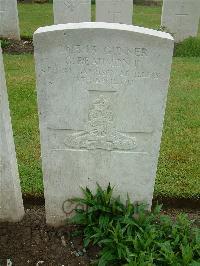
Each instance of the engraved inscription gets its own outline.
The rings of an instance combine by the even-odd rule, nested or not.
[[[108,12],[110,17],[112,17],[112,22],[120,22],[121,16],[121,12],[119,7],[120,3],[120,2],[115,0],[113,1],[112,2],[112,10],[108,10],[110,11]]]
[[[186,14],[175,14],[178,16],[186,16],[190,14],[188,14],[184,13]]]
[[[160,79],[160,73],[149,67],[147,62],[150,60],[151,52],[147,47],[131,47],[120,45],[112,45],[100,46],[97,44],[92,44],[82,45],[78,44],[69,45],[67,40],[64,49],[64,53],[60,55],[63,61],[62,65],[58,60],[52,65],[50,67],[48,61],[45,65],[49,68],[40,70],[49,72],[50,76],[57,73],[64,73],[69,75],[73,79],[73,83],[80,83],[84,82],[89,87],[99,87],[100,86],[110,88],[120,86],[130,86],[135,83],[135,80],[142,79]],[[69,35],[65,37],[69,39]]]
[[[120,22],[121,14],[121,12],[117,12],[117,11],[113,13],[113,22],[115,23],[116,22]]]
[[[75,8],[75,1],[71,0],[65,0],[65,2],[64,3],[67,8],[72,12],[74,12]]]
[[[89,109],[88,120],[86,131],[82,132],[74,133],[68,136],[65,140],[65,145],[70,148],[80,149],[83,148],[91,150],[98,149],[109,150],[107,151],[116,150],[133,150],[136,146],[136,141],[135,137],[132,137],[125,134],[117,131],[114,125],[114,114],[112,109],[111,104],[103,95],[100,95],[93,103]]]
[[[85,0],[81,1],[81,0],[78,1],[74,0],[65,0],[64,4],[70,12],[75,13],[77,13],[80,17],[81,8],[84,7],[82,6],[86,4]]]
[[[185,11],[185,6],[186,5],[182,4],[180,9],[180,13],[176,14],[178,16],[185,16],[190,15],[186,12]]]
[[[186,12],[185,11],[185,6],[186,5],[182,4],[180,10],[180,12],[176,14],[176,16],[178,20],[177,24],[178,28],[177,32],[178,31],[180,30],[181,32],[183,25],[182,27],[183,23],[184,25],[185,19],[189,14]]]

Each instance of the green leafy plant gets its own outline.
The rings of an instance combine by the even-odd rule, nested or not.
[[[7,39],[1,39],[0,42],[1,47],[4,48],[8,47],[11,43],[11,41]]]
[[[93,245],[97,245],[101,247],[101,251],[99,255],[98,266],[109,265],[116,265],[137,266],[135,265],[148,266],[155,265],[196,266],[200,265],[200,230],[194,227],[185,214],[179,215],[176,221],[172,221],[170,217],[160,214],[161,206],[156,206],[152,212],[147,211],[147,205],[141,204],[132,204],[128,196],[125,204],[123,204],[119,197],[113,197],[113,189],[110,185],[104,190],[97,183],[97,190],[95,195],[88,188],[82,189],[84,196],[83,198],[75,198],[69,201],[76,204],[75,213],[74,217],[68,219],[68,222],[81,225],[83,226],[83,232],[84,246]]]

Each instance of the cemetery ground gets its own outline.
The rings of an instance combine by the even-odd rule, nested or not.
[[[173,61],[171,79],[166,112],[164,129],[155,190],[155,197],[174,198],[190,198],[197,199],[200,194],[200,178],[199,158],[200,148],[198,144],[200,140],[199,129],[199,115],[200,109],[199,98],[200,76],[200,57],[174,57]],[[35,75],[33,55],[28,52],[33,52],[32,41],[32,33],[39,27],[45,25],[49,25],[53,24],[52,4],[18,4],[20,22],[21,36],[26,38],[21,45],[6,47],[6,49],[9,53],[4,54],[5,65],[11,113],[21,181],[23,194],[27,196],[40,197],[43,193],[43,189],[40,156],[39,134],[35,84]],[[161,6],[156,6],[152,7],[134,5],[135,16],[134,20],[136,25],[157,29],[159,28],[161,12]],[[198,55],[200,48],[200,26],[198,38],[194,38],[197,49],[190,43],[178,47],[177,51],[184,55],[184,49],[190,55],[189,50],[195,50]],[[92,6],[93,21],[94,19],[94,6]],[[11,55],[12,52],[21,54]]]
[[[53,23],[53,15],[52,4],[46,4],[41,5],[37,4],[32,5],[18,4],[20,24],[21,34],[21,36],[26,37],[32,38],[33,33],[38,27],[48,25],[52,25]],[[134,9],[135,15],[135,22],[138,26],[142,26],[152,28],[159,28],[160,22],[161,11],[161,7],[135,6],[134,5],[135,11]],[[94,22],[95,18],[95,7],[93,4],[92,9],[92,19]]]
[[[99,247],[90,245],[88,249],[84,249],[82,237],[73,235],[76,231],[82,229],[74,225],[62,227],[55,229],[46,225],[44,207],[35,205],[25,204],[26,210],[24,219],[20,222],[15,224],[3,223],[0,224],[0,265],[6,265],[6,259],[10,259],[15,266],[29,265],[34,266],[38,265],[51,266],[59,266],[63,265],[67,266],[88,265],[98,259]],[[169,215],[174,220],[180,212],[186,212],[190,220],[195,220],[195,226],[200,226],[200,210],[178,209],[169,208],[162,211],[162,214]]]
[[[32,52],[32,44],[31,40],[33,32],[40,26],[53,24],[52,4],[37,5],[19,4],[19,9],[21,36],[26,38],[29,43],[25,43],[27,50],[21,45],[21,50],[15,51],[21,54],[4,53],[4,60],[12,121],[19,169],[23,194],[25,199],[26,214],[22,222],[15,224],[0,224],[0,265],[3,259],[13,259],[16,265],[30,265],[34,265],[38,262],[42,265],[88,265],[91,260],[95,259],[98,251],[95,247],[84,252],[81,238],[76,237],[70,238],[70,232],[74,231],[73,227],[53,229],[45,225],[45,215],[43,207],[32,204],[36,202],[43,202],[43,188],[40,155],[38,120],[36,97],[35,74],[33,54],[26,52]],[[163,211],[173,217],[183,211],[187,212],[190,219],[200,220],[199,206],[200,188],[200,166],[199,162],[200,146],[200,123],[199,119],[200,109],[200,57],[174,57],[172,68],[161,148],[154,197],[167,202],[170,207]],[[154,7],[134,6],[136,14],[134,20],[137,25],[158,29],[160,22],[161,7]],[[178,203],[177,199],[188,207],[187,209],[176,209],[172,207]],[[200,29],[197,38],[200,42]]]
[[[39,27],[53,24],[53,15],[52,4],[47,3],[42,5],[40,4],[18,4],[19,17],[20,29],[22,37],[31,38],[35,30]],[[158,29],[160,26],[161,10],[161,6],[146,6],[134,5],[134,16],[133,21],[135,25],[154,29]],[[92,9],[92,21],[96,20],[95,19],[95,7],[93,4]],[[200,37],[200,28],[199,26],[198,37]]]

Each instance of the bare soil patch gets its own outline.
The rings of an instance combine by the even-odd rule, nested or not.
[[[3,41],[2,49],[4,53],[15,54],[32,53],[33,53],[34,50],[33,43],[32,39],[23,39],[19,41],[15,40],[9,40]]]
[[[46,225],[44,207],[38,206],[32,206],[31,209],[27,208],[24,219],[18,223],[0,223],[0,265],[6,265],[7,259],[11,260],[14,266],[34,265],[51,266],[59,266],[63,265],[67,266],[90,265],[90,262],[95,259],[98,252],[98,248],[92,248],[86,251],[83,247],[82,239],[79,237],[71,237],[72,233],[78,228],[74,226],[68,226],[55,229]]]

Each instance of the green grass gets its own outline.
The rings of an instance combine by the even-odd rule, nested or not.
[[[175,58],[173,63],[170,86],[167,105],[164,131],[161,148],[161,154],[159,162],[155,194],[160,196],[189,197],[196,197],[200,196],[200,165],[199,161],[200,151],[200,75],[200,58]]]
[[[200,166],[199,162],[200,150],[200,120],[199,116],[200,112],[200,58],[174,58],[166,113],[164,131],[161,148],[161,155],[159,160],[158,171],[156,182],[155,193],[156,196],[182,197],[196,197],[200,196]],[[36,102],[35,81],[34,64],[32,55],[4,55],[7,80],[10,104],[16,147],[23,192],[27,194],[43,194],[40,154],[37,108]]]
[[[44,26],[52,25],[53,23],[53,8],[52,4],[47,4],[49,3],[43,4],[24,4],[20,3],[19,5],[18,3],[19,20],[20,24],[20,32],[21,36],[26,37],[32,38],[33,32],[39,28],[39,27]]]
[[[145,27],[154,29],[158,29],[160,27],[161,17],[161,7],[156,7],[142,6],[136,5],[138,6],[134,6],[134,10],[133,23],[135,25]]]
[[[48,3],[44,4],[18,4],[20,23],[21,36],[28,37],[32,37],[33,33],[38,27],[45,26],[53,24],[53,9],[52,4]],[[133,24],[136,25],[145,27],[150,28],[157,29],[160,27],[161,13],[161,7],[154,7],[134,5],[134,9]],[[95,21],[95,7],[96,6],[92,5],[92,20]],[[198,36],[200,37],[200,26]]]
[[[35,195],[43,193],[42,176],[41,172],[40,155],[39,134],[38,125],[37,106],[36,102],[35,79],[33,56],[31,55],[5,55],[5,64],[7,83],[13,128],[15,140],[19,169],[21,180],[22,189],[25,194],[33,194]]]

